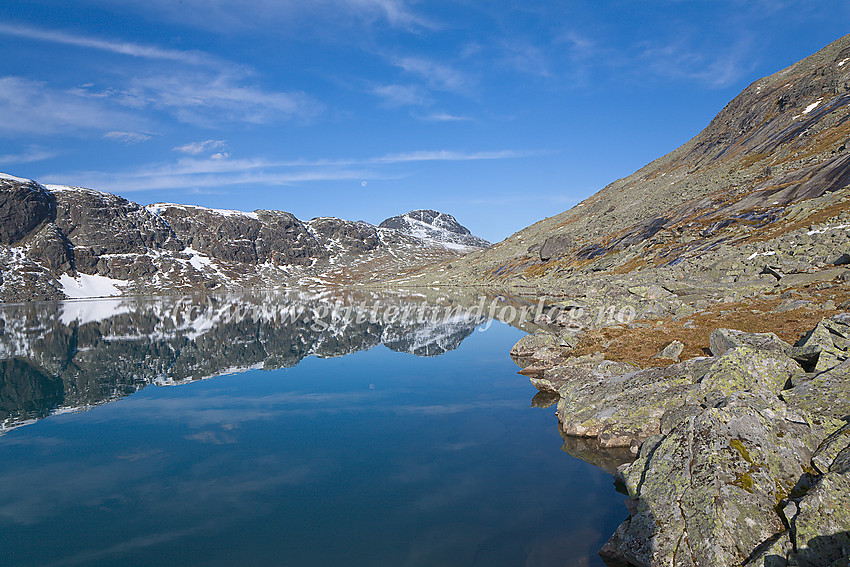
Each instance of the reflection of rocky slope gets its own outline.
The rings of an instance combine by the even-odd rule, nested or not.
[[[436,355],[455,348],[484,320],[479,314],[453,308],[452,317],[443,320],[444,304],[386,296],[361,296],[340,294],[240,297],[200,300],[169,298],[153,300],[117,299],[81,302],[41,302],[7,306],[0,310],[0,419],[6,428],[30,419],[43,417],[58,408],[77,408],[103,403],[129,394],[149,384],[174,384],[252,368],[293,367],[307,356],[333,357],[371,348],[383,343],[393,350],[423,356]]]
[[[287,212],[259,210],[251,213],[163,203],[145,207],[110,194],[76,187],[46,186],[0,173],[0,300],[21,300],[195,291],[205,289],[273,288],[282,286],[362,283],[398,275],[433,262],[454,259],[481,243],[463,246],[433,238],[422,238],[396,229],[333,218],[320,218],[304,223]],[[453,229],[467,232],[462,238],[475,239],[460,224]]]

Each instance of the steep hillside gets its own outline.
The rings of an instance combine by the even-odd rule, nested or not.
[[[333,218],[317,218],[305,223],[285,211],[257,210],[252,213],[164,203],[145,207],[117,196],[85,188],[42,184],[0,173],[0,301],[18,301],[137,294],[184,293],[208,290],[261,289],[360,284],[402,275],[421,266],[457,258],[475,247],[467,230],[457,224],[471,243],[467,246],[390,228]]]
[[[774,275],[817,271],[838,261],[848,244],[850,161],[850,36],[845,36],[808,58],[752,84],[726,106],[701,133],[681,147],[651,163],[630,176],[614,182],[570,210],[538,222],[486,250],[469,255],[438,276],[462,284],[486,284],[514,287],[532,293],[573,295],[591,280],[603,287],[627,275],[635,281],[670,282],[674,289],[711,284],[775,283]],[[776,271],[765,277],[766,264]]]

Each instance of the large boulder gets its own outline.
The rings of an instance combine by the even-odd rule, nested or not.
[[[836,367],[818,374],[810,380],[804,381],[799,385],[781,393],[782,399],[787,403],[788,407],[806,416],[811,426],[822,434],[824,438],[841,428],[850,418],[850,361],[845,361]]]
[[[553,258],[563,256],[567,254],[575,249],[575,242],[573,238],[567,235],[555,235],[547,238],[540,247],[539,254],[541,261],[547,261]]]
[[[789,357],[777,351],[762,350],[748,346],[738,346],[725,351],[723,355],[713,361],[707,372],[700,380],[700,384],[703,398],[710,399],[722,398],[738,391],[760,391],[777,394],[784,389],[792,375],[804,372],[799,364]]]
[[[761,350],[776,351],[786,353],[790,350],[791,345],[780,339],[773,333],[749,333],[737,330],[721,328],[713,331],[710,336],[710,350],[712,355],[717,356],[721,356],[730,349],[742,346],[748,346]]]
[[[775,509],[776,505],[807,477],[810,459],[817,441],[808,426],[786,419],[784,403],[770,394],[741,392],[731,396],[721,404],[688,418],[669,433],[644,444],[636,461],[625,470],[624,476],[630,497],[632,513],[605,548],[605,554],[639,566],[683,565],[740,565],[764,542],[783,532],[785,527]]]
[[[661,431],[661,419],[667,411],[687,404],[699,390],[698,380],[705,372],[711,361],[706,359],[692,359],[666,368],[652,368],[614,373],[603,371],[589,372],[584,370],[576,371],[567,367],[556,367],[544,375],[551,380],[558,379],[560,374],[567,374],[559,391],[561,398],[558,404],[557,415],[564,434],[586,437],[596,437],[602,447],[632,446]]]
[[[797,514],[789,519],[796,543],[796,553],[789,556],[799,566],[846,566],[850,557],[850,442],[846,447],[837,455],[827,472],[820,477],[815,485],[797,504]]]

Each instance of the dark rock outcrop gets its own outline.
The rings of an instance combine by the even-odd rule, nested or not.
[[[49,219],[52,211],[50,194],[41,186],[31,181],[20,182],[0,176],[0,244],[12,245],[16,243],[28,235],[38,226]]]
[[[346,251],[358,253],[368,252],[378,248],[381,244],[376,227],[368,223],[344,220],[332,217],[318,217],[308,222],[309,229],[315,233],[318,240],[326,247],[339,247]]]

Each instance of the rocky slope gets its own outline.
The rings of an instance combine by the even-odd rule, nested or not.
[[[773,287],[779,279],[847,262],[850,207],[850,36],[846,36],[806,59],[750,85],[730,103],[692,140],[627,177],[616,181],[572,209],[539,222],[484,251],[472,253],[439,277],[463,285],[497,285],[510,287],[521,293],[571,296],[584,295],[585,287],[614,292],[643,283],[660,283],[677,295],[691,295],[694,287],[714,296]]]
[[[850,312],[823,319],[792,346],[773,334],[719,329],[710,334],[708,355],[670,364],[682,349],[661,351],[665,366],[644,368],[629,362],[608,360],[603,353],[573,357],[553,333],[545,330],[523,338],[511,352],[541,392],[553,394],[567,452],[611,470],[612,450],[621,448],[616,476],[628,497],[629,516],[601,552],[611,565],[665,566],[672,565],[845,566],[850,555],[850,342]],[[569,441],[585,437],[584,445]]]
[[[549,306],[538,322],[553,326],[523,338],[511,352],[532,382],[554,404],[567,452],[613,471],[626,495],[629,516],[601,552],[611,565],[664,566],[847,566],[850,552],[850,316],[850,152],[850,39],[847,35],[812,56],[746,88],[696,138],[625,179],[618,180],[569,211],[541,221],[493,247],[406,280],[427,285],[435,279],[464,285],[497,286],[546,300]]]
[[[401,277],[385,279],[384,285],[478,287],[503,290],[547,302],[536,323],[551,326],[518,342],[512,353],[541,393],[534,405],[555,403],[566,451],[616,473],[628,499],[629,516],[602,552],[613,566],[846,565],[850,554],[850,404],[850,314],[850,132],[850,34],[800,62],[750,85],[689,142],[624,179],[617,180],[570,210],[538,222],[490,248]]]
[[[364,283],[400,275],[427,264],[452,259],[487,243],[475,238],[448,215],[435,213],[434,220],[449,219],[454,223],[448,228],[436,225],[423,234],[334,218],[317,218],[305,223],[284,211],[259,210],[250,213],[173,204],[157,204],[145,207],[117,196],[85,188],[48,185],[0,173],[0,300],[12,301],[134,294],[182,293],[204,290],[267,289],[295,286],[320,286]],[[457,234],[468,244],[460,245],[445,234]]]

